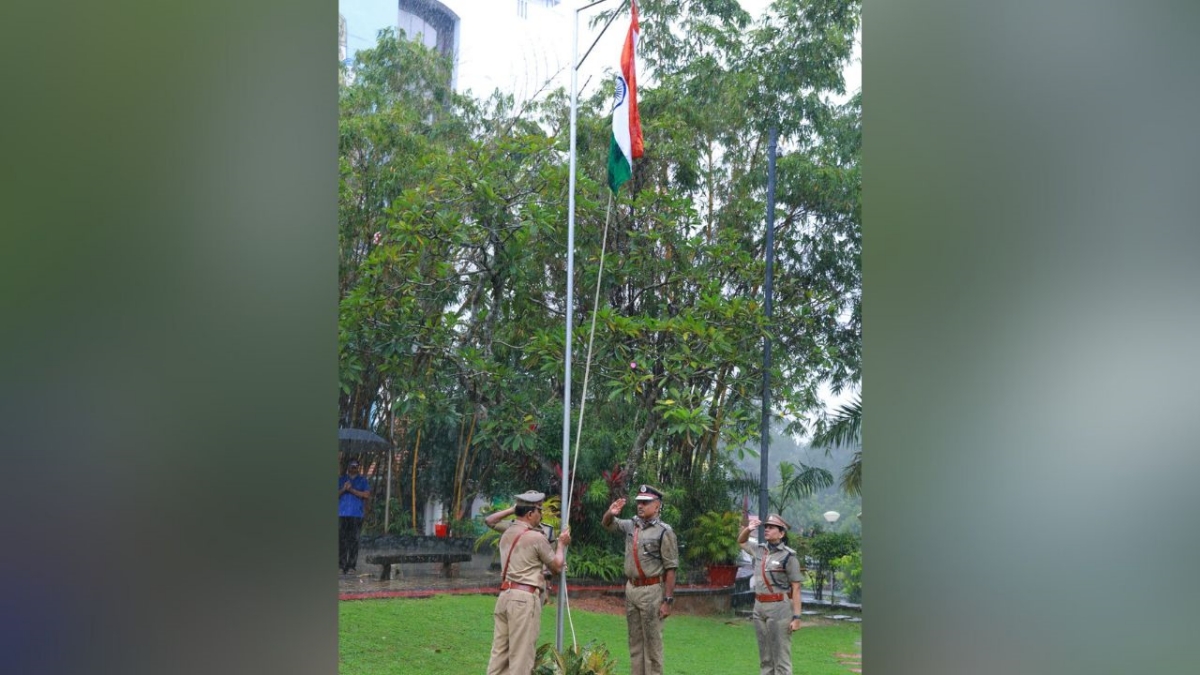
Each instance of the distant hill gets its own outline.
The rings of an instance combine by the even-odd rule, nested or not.
[[[796,530],[819,525],[828,530],[828,525],[820,516],[830,510],[838,511],[842,516],[832,530],[861,533],[861,526],[857,514],[862,512],[861,497],[851,497],[842,492],[837,484],[845,467],[850,463],[857,448],[853,447],[832,448],[827,456],[825,449],[814,449],[778,429],[772,434],[769,452],[768,487],[779,483],[781,461],[823,468],[833,474],[835,485],[815,494],[798,507],[789,508],[783,515]],[[761,468],[761,458],[748,456],[735,463],[738,468],[757,476]],[[757,511],[757,501],[751,504],[751,511]]]

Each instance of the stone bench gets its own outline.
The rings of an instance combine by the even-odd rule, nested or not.
[[[452,576],[452,564],[460,562],[469,562],[472,558],[472,554],[468,553],[409,553],[405,554],[386,554],[372,555],[365,558],[367,563],[381,565],[380,580],[389,580],[391,576],[391,566],[397,564],[420,563],[441,563],[443,576],[448,577]]]

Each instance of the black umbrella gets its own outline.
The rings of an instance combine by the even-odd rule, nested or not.
[[[370,452],[385,452],[392,448],[390,443],[383,438],[368,430],[351,428],[338,428],[339,451],[346,454],[358,454]]]

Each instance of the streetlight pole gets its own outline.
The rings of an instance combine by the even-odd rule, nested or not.
[[[776,159],[778,132],[777,125],[771,124],[767,149],[768,161],[767,207],[765,225],[765,259],[764,314],[766,327],[763,352],[761,429],[760,466],[760,485],[758,542],[765,542],[765,523],[769,509],[768,490],[770,431],[770,373],[772,354],[773,284]]]
[[[824,519],[828,522],[831,528],[837,522],[840,517],[840,513],[836,511],[830,510],[823,514]],[[835,601],[834,571],[831,564],[830,566],[829,573],[830,595],[830,607],[832,607]]]

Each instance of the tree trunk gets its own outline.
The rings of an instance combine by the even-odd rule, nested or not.
[[[417,532],[417,483],[416,479],[419,450],[422,429],[418,426],[413,453],[412,470],[412,529]]]
[[[647,421],[630,449],[623,467],[626,473],[626,482],[633,476],[636,467],[640,464],[646,445],[661,423],[661,415],[656,412],[650,412]]]

